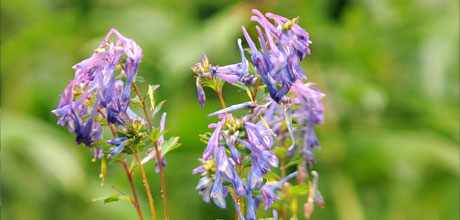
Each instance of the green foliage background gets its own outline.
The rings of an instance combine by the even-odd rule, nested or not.
[[[204,115],[220,108],[218,98],[207,89],[207,102],[203,111],[199,106],[192,72],[188,68],[200,59],[205,51],[213,64],[227,64],[240,61],[235,39],[242,36],[240,25],[254,29],[254,24],[249,21],[252,7],[290,17],[300,16],[300,23],[311,35],[313,54],[301,63],[310,80],[326,93],[326,122],[318,128],[322,149],[316,153],[318,163],[314,166],[320,175],[320,185],[327,208],[315,210],[313,219],[374,220],[385,219],[400,220],[411,219],[442,220],[459,218],[459,150],[458,146],[459,122],[459,80],[458,1],[336,0],[272,1],[188,0],[127,1],[123,0],[72,1],[68,0],[3,0],[1,4],[1,78],[2,84],[1,157],[2,219],[30,220],[43,219],[135,219],[135,209],[126,201],[106,204],[90,202],[92,198],[114,194],[113,185],[130,192],[121,165],[115,164],[109,168],[105,186],[99,187],[99,164],[91,162],[88,148],[75,146],[72,135],[56,124],[56,119],[50,112],[58,103],[59,95],[73,76],[72,65],[88,57],[112,26],[142,46],[145,55],[139,72],[149,83],[162,85],[157,93],[160,99],[167,99],[164,109],[168,112],[167,127],[171,128],[170,135],[181,136],[182,147],[168,154],[166,174],[171,219],[233,219],[232,209],[222,210],[213,204],[204,204],[194,188],[200,176],[191,176],[191,170],[199,164],[197,160],[204,147],[198,140],[198,134],[208,131],[207,124],[215,120]],[[158,213],[162,216],[159,176],[153,174],[153,164],[147,166]],[[244,95],[227,85],[223,91],[227,103],[239,103]],[[148,208],[139,173],[134,173],[144,215],[148,218]]]

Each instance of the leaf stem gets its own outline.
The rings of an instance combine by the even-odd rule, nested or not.
[[[137,150],[134,149],[134,154],[139,165],[139,166],[143,181],[146,191],[148,198],[151,211],[152,217],[153,220],[156,220],[156,214],[154,206],[154,201],[152,196],[150,190],[148,182],[141,160],[137,151]]]

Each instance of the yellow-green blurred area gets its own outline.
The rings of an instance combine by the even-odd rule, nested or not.
[[[207,125],[217,120],[205,115],[219,109],[219,100],[211,90],[206,90],[207,100],[204,110],[199,107],[193,75],[189,67],[200,60],[204,51],[213,65],[224,65],[240,61],[236,40],[242,37],[241,26],[245,25],[255,37],[255,24],[249,20],[252,8],[293,18],[300,15],[300,25],[310,33],[312,54],[302,64],[310,82],[316,82],[319,89],[326,93],[325,125],[316,126],[322,149],[314,151],[318,161],[314,167],[320,174],[319,186],[327,205],[324,209],[316,208],[312,219],[371,220],[446,220],[459,218],[459,149],[458,144],[459,124],[459,80],[458,1],[336,0],[273,1],[189,0],[126,1],[122,0],[3,0],[1,4],[1,70],[2,92],[1,149],[2,167],[1,172],[2,220],[69,219],[136,219],[136,211],[128,201],[122,201],[104,204],[91,199],[119,193],[111,185],[126,193],[131,193],[121,164],[110,164],[103,188],[98,177],[100,164],[91,162],[90,149],[74,144],[74,136],[56,124],[56,118],[50,111],[57,106],[61,92],[73,77],[72,65],[88,57],[111,28],[116,28],[124,35],[135,40],[143,49],[144,56],[139,73],[151,84],[162,84],[156,94],[158,100],[167,99],[163,110],[168,112],[166,127],[171,129],[168,135],[180,135],[182,146],[167,155],[166,179],[170,214],[172,220],[195,219],[234,219],[232,200],[227,200],[228,208],[223,210],[212,204],[205,204],[194,188],[200,176],[190,174],[199,163],[197,159],[205,147],[199,140],[198,134],[208,131]],[[146,167],[159,219],[163,219],[159,175],[154,174],[152,162]],[[149,217],[148,203],[139,172],[135,172],[134,177],[145,219]],[[224,88],[224,97],[227,104],[236,104],[246,99],[245,95],[227,84]],[[259,217],[270,216],[259,209]],[[145,91],[147,84],[142,84],[140,88]]]

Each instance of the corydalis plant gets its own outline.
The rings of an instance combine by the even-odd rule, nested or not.
[[[139,218],[143,219],[132,178],[134,169],[138,167],[141,172],[151,211],[152,219],[156,219],[156,215],[153,200],[143,166],[146,162],[155,159],[155,171],[160,173],[163,197],[163,203],[166,220],[168,215],[165,184],[163,171],[166,165],[165,155],[171,150],[179,146],[177,136],[164,141],[166,113],[163,113],[159,126],[155,127],[152,119],[161,108],[164,101],[155,106],[154,92],[159,86],[148,85],[148,94],[150,101],[150,109],[144,100],[146,96],[140,93],[136,84],[144,82],[142,78],[137,76],[139,64],[143,56],[141,47],[132,40],[125,37],[116,30],[112,28],[105,38],[94,51],[91,57],[73,66],[75,77],[64,90],[57,108],[52,111],[58,119],[58,124],[64,126],[76,136],[75,140],[78,145],[83,144],[91,149],[94,160],[101,159],[101,172],[100,177],[104,180],[107,168],[107,162],[121,162],[127,175],[132,192],[132,198],[124,193],[118,195],[101,198],[105,203],[124,199],[130,201],[136,208]],[[141,107],[145,115],[145,119],[135,113],[133,109]],[[110,128],[112,138],[104,135],[104,128]],[[141,159],[140,154],[148,147],[145,158]],[[130,93],[134,90],[137,97],[132,98]],[[129,166],[126,161],[129,157],[133,158]],[[112,36],[116,37],[116,41],[109,41]]]
[[[254,9],[251,19],[259,24],[256,28],[261,49],[258,48],[244,27],[241,28],[249,47],[251,62],[246,59],[241,39],[237,41],[242,61],[238,63],[224,66],[212,65],[204,53],[201,62],[194,65],[191,70],[195,73],[199,104],[203,107],[205,100],[204,87],[209,87],[217,93],[223,109],[208,115],[209,117],[218,116],[219,121],[208,126],[214,131],[201,135],[201,140],[207,145],[200,160],[202,164],[193,171],[194,174],[201,174],[201,178],[196,188],[206,203],[212,198],[215,204],[222,208],[227,208],[226,198],[229,194],[235,207],[235,214],[240,219],[255,220],[257,207],[263,202],[264,210],[273,209],[273,217],[278,220],[278,212],[280,219],[297,218],[297,200],[308,200],[304,205],[304,215],[309,218],[313,210],[313,203],[323,207],[324,203],[318,189],[318,175],[316,171],[310,171],[314,179],[309,178],[308,171],[314,164],[313,148],[320,148],[314,129],[314,124],[322,124],[324,116],[321,100],[324,96],[312,83],[304,83],[306,76],[299,63],[310,54],[310,43],[309,34],[297,24],[299,19],[289,19],[270,13],[263,14]],[[221,90],[225,82],[243,90],[250,99],[246,102],[226,107]],[[242,116],[236,117],[229,112],[244,110]],[[286,172],[293,169],[298,170],[289,174]],[[296,177],[296,181],[291,180]]]

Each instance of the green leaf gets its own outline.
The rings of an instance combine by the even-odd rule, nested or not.
[[[104,148],[106,147],[110,147],[111,145],[106,143],[106,140],[100,140],[98,141],[97,141],[94,143],[93,144],[91,147],[91,148],[100,147]]]
[[[285,157],[286,154],[288,150],[286,147],[279,147],[272,150],[278,157]]]
[[[153,89],[151,85],[149,85],[148,92],[149,97],[150,99],[151,109],[154,109],[155,105],[155,99],[153,95]]]
[[[136,75],[134,79],[134,83],[137,84],[144,83],[145,81],[145,80],[142,76],[138,75]]]
[[[142,103],[139,98],[138,96],[133,97],[135,98],[131,98],[131,103],[129,103],[133,105],[133,106],[142,108]]]
[[[248,70],[249,74],[257,76],[258,74],[258,72],[256,68],[252,63],[248,62],[249,66],[248,64]]]
[[[246,85],[243,83],[239,81],[236,82],[231,85],[233,85],[243,90],[246,90]]]
[[[163,143],[162,148],[161,156],[163,157],[165,155],[170,151],[180,146],[182,144],[178,143],[179,137],[172,137]]]
[[[264,179],[268,179],[269,181],[272,180],[277,180],[277,181],[281,179],[281,177],[277,174],[273,172],[268,172],[270,173],[266,173],[263,177]]]
[[[301,157],[299,156],[294,158],[285,165],[287,166],[289,166],[287,167],[294,165],[296,165],[302,162],[303,161],[305,160]]]
[[[161,132],[160,133],[160,128],[153,128],[149,136],[148,137],[151,141],[156,142],[159,138],[160,136],[165,134],[165,133],[169,131],[169,129],[165,129]]]
[[[153,110],[155,107],[155,101],[154,94],[155,90],[159,88],[161,86],[159,85],[149,85],[148,92],[149,97],[150,99],[151,109]]]
[[[259,103],[260,103],[267,99],[270,95],[269,93],[265,93],[265,89],[261,89],[263,90],[259,90],[256,96],[256,102]]]
[[[152,116],[153,117],[160,111],[163,105],[166,101],[167,100],[164,100],[160,102],[154,109]]]
[[[131,198],[129,196],[125,195],[112,195],[114,196],[109,196],[97,198],[92,200],[93,202],[102,201],[106,204],[112,202],[123,200],[131,201]]]
[[[287,192],[289,196],[293,196],[306,195],[309,191],[309,186],[305,184],[302,184],[298,185],[292,186],[288,188],[288,192]]]
[[[222,88],[225,83],[225,81],[219,78],[214,77],[210,80],[209,80],[202,82],[202,86],[211,88],[216,91],[222,91]]]

